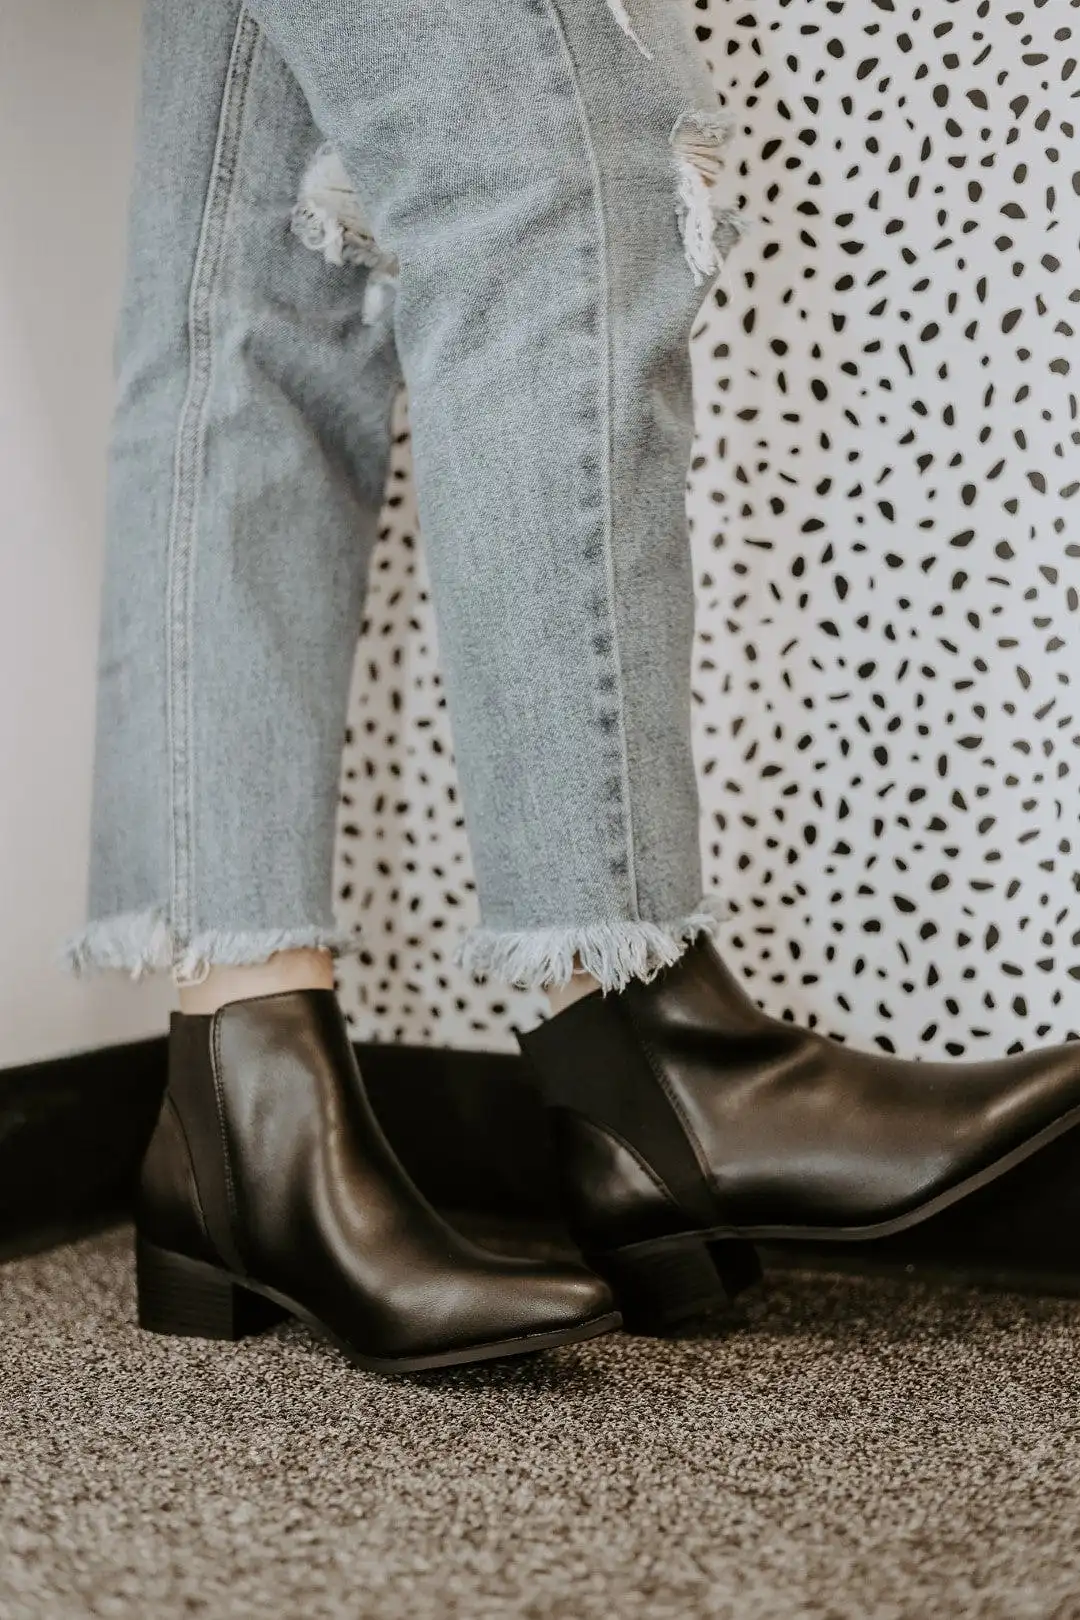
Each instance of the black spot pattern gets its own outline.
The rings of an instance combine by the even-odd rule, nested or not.
[[[695,0],[696,26],[722,99],[738,118],[733,184],[757,227],[730,259],[696,334],[701,406],[689,497],[699,600],[699,640],[693,681],[707,882],[737,906],[721,945],[769,1010],[887,1050],[974,1056],[1071,1035],[1080,1025],[1080,911],[1075,789],[1080,725],[1070,682],[1080,590],[1080,418],[1072,373],[1080,308],[1080,70],[1080,8],[1069,0],[942,0],[922,6],[887,0],[770,0],[769,6]],[[540,1002],[469,983],[447,964],[454,941],[475,912],[402,445],[377,564],[347,755],[340,880],[348,920],[363,921],[370,961],[341,970],[346,1001],[359,1028],[382,1037],[500,1046]]]

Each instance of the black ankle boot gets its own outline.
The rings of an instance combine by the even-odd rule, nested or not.
[[[1000,1197],[1008,1198],[1009,1171],[1069,1130],[1080,1128],[1080,1042],[986,1063],[925,1063],[857,1051],[761,1012],[705,942],[652,982],[579,1001],[521,1040],[550,1106],[569,1223],[589,1263],[611,1281],[628,1327],[648,1332],[724,1301],[757,1276],[756,1256],[747,1240],[804,1241],[871,1239],[902,1231],[999,1177]],[[1080,1134],[1074,1165],[1080,1172]]]
[[[144,1163],[137,1214],[139,1321],[156,1332],[230,1338],[261,1329],[290,1313],[326,1332],[360,1366],[382,1372],[410,1372],[554,1347],[587,1338],[620,1325],[607,1284],[580,1266],[511,1259],[489,1253],[457,1234],[425,1201],[399,1164],[372,1114],[336,997],[329,991],[302,991],[230,1004],[212,1016],[175,1016],[171,1025],[168,1089]]]

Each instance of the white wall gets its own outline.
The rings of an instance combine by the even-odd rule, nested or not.
[[[167,1004],[167,986],[130,986],[125,980],[71,981],[54,965],[58,944],[81,919],[87,851],[97,610],[101,566],[104,463],[111,385],[111,337],[121,273],[137,50],[139,0],[1,0],[0,28],[0,1067],[143,1034],[161,1027]]]

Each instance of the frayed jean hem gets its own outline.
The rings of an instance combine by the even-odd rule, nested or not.
[[[154,971],[171,971],[177,983],[195,984],[206,978],[212,966],[244,966],[260,964],[279,952],[298,949],[328,950],[336,956],[358,949],[357,936],[346,930],[307,925],[271,930],[234,931],[204,930],[187,941],[178,940],[162,912],[150,909],[94,920],[65,943],[61,955],[62,965],[76,976],[107,969],[125,972],[135,981]]]
[[[627,919],[513,932],[479,928],[467,936],[456,953],[456,962],[477,978],[494,978],[521,989],[545,989],[567,984],[575,972],[593,976],[605,992],[621,990],[632,981],[647,982],[678,961],[688,946],[700,938],[714,938],[722,925],[726,908],[712,896],[705,896],[697,910],[673,922],[659,923]]]

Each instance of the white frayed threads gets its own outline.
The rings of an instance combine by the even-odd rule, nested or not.
[[[67,942],[62,951],[62,966],[77,976],[91,971],[112,969],[126,972],[136,981],[149,972],[170,968],[173,960],[173,943],[168,925],[163,915],[154,909],[143,912],[129,912],[91,923]]]
[[[619,991],[632,981],[648,982],[665,968],[674,964],[690,943],[703,936],[714,937],[722,924],[714,901],[708,896],[700,910],[670,925],[627,920],[569,928],[538,929],[512,933],[481,929],[470,934],[458,949],[456,960],[465,970],[481,978],[491,977],[523,989],[548,988],[567,984],[575,973],[590,974],[605,991]]]
[[[292,213],[292,230],[305,246],[322,254],[328,263],[335,265],[361,265],[387,270],[390,264],[377,245],[360,201],[334,148],[324,144],[317,151],[303,178],[297,202]]]
[[[649,60],[653,60],[653,53],[645,45],[636,32],[625,5],[625,0],[607,0],[608,7],[618,25],[645,58]]]
[[[387,312],[393,300],[396,287],[395,279],[385,272],[373,271],[368,276],[362,305],[361,320],[364,325],[371,326],[377,324]]]
[[[320,146],[306,172],[291,217],[291,229],[304,246],[321,254],[328,264],[339,266],[364,266],[371,271],[362,309],[363,324],[373,324],[388,309],[398,268],[397,259],[378,247],[361,203],[333,146]]]
[[[177,983],[193,985],[204,980],[213,966],[244,966],[262,963],[279,952],[298,949],[328,950],[336,956],[357,948],[357,939],[351,932],[312,925],[273,930],[236,931],[206,930],[184,945],[177,940],[163,914],[154,909],[138,913],[127,913],[93,922],[67,943],[62,952],[63,966],[76,975],[107,969],[123,971],[136,981],[152,971],[171,971]]]
[[[717,205],[718,184],[724,170],[723,149],[733,133],[733,121],[725,114],[689,112],[680,116],[669,139],[677,162],[677,214],[687,262],[698,285],[702,284],[720,270],[729,251],[746,229],[748,222],[735,210]]]

